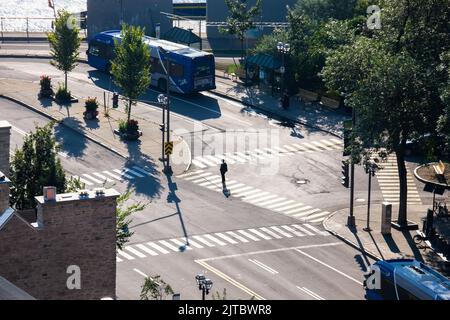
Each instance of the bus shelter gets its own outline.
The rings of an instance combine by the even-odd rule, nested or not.
[[[202,45],[202,39],[198,36],[191,31],[193,30],[186,30],[181,28],[175,27],[173,27],[162,36],[162,39],[173,42],[178,43],[184,44],[190,46],[191,46],[191,44],[199,43],[200,47],[200,50],[202,50],[201,43]]]
[[[281,83],[282,79],[282,75],[280,71],[282,64],[280,59],[268,54],[255,54],[247,57],[245,67],[246,65],[246,73],[248,77],[251,82],[256,83],[263,87],[270,87],[273,96],[275,88],[278,88]]]

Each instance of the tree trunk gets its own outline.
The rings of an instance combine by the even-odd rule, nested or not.
[[[130,121],[131,117],[131,111],[132,101],[133,100],[129,99],[128,114],[128,122]]]
[[[399,147],[395,152],[396,153],[399,178],[400,197],[399,201],[398,222],[399,226],[407,226],[407,172],[405,164],[405,149],[406,139],[403,138]]]
[[[67,92],[67,72],[65,72],[65,89]]]

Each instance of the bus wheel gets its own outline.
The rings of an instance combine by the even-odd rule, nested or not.
[[[167,91],[167,81],[164,79],[159,79],[158,82],[158,89],[159,89],[163,92]]]

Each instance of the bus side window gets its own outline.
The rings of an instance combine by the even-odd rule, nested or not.
[[[389,279],[384,276],[382,276],[381,279],[381,292],[384,300],[397,300],[397,298],[394,285]]]
[[[171,67],[170,72],[171,76],[181,78],[184,76],[184,69],[183,65],[177,63],[171,62]]]

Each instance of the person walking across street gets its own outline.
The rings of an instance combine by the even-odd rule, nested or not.
[[[225,184],[225,175],[228,170],[227,165],[225,161],[226,160],[222,160],[222,163],[220,167],[220,171],[222,179],[222,184]]]

